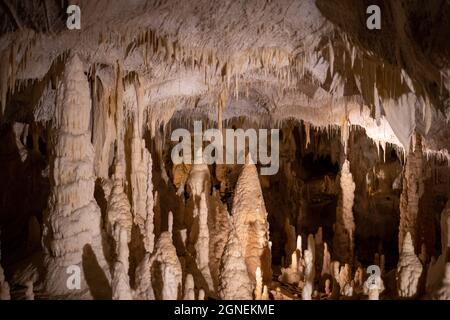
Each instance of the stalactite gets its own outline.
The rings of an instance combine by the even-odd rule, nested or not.
[[[243,254],[243,250],[235,230],[231,230],[227,243],[225,247],[221,263],[220,274],[219,295],[222,300],[251,300],[253,297],[253,289]]]
[[[233,200],[233,207],[232,211],[233,223],[240,241],[248,270],[250,278],[254,283],[256,269],[259,265],[261,268],[265,281],[271,281],[271,255],[269,245],[269,228],[267,220],[267,212],[265,206],[261,188],[258,177],[257,170],[254,164],[247,163],[244,166],[238,179]]]
[[[350,169],[350,163],[346,159],[341,169],[340,178],[341,194],[339,198],[338,206],[336,210],[336,217],[335,232],[333,240],[333,248],[335,256],[338,259],[342,262],[346,262],[350,263],[353,261],[354,247],[354,234],[355,226],[353,216],[353,208],[355,185]]]
[[[422,174],[423,159],[421,139],[420,136],[417,136],[414,151],[410,153],[407,157],[403,178],[403,188],[400,200],[400,218],[399,233],[398,237],[399,241],[399,251],[401,251],[403,246],[403,240],[408,231],[411,235],[414,247],[418,246],[417,231],[418,233],[417,219],[419,211],[419,200],[424,191],[423,177]]]
[[[423,268],[421,263],[414,251],[414,247],[411,235],[408,231],[402,243],[402,249],[400,254],[399,261],[397,267],[397,291],[399,296],[402,297],[408,298],[416,296],[418,292],[419,284],[420,277],[421,277]]]
[[[64,295],[72,293],[66,286],[67,274],[67,266],[76,265],[82,268],[83,252],[93,252],[106,277],[110,276],[103,252],[101,239],[100,224],[100,210],[94,198],[94,156],[93,147],[90,142],[89,121],[91,110],[88,81],[83,71],[83,66],[78,56],[72,56],[66,65],[62,85],[59,90],[59,98],[57,103],[53,134],[54,142],[52,147],[51,168],[51,194],[49,199],[48,208],[44,215],[43,241],[45,248],[45,262],[48,276],[45,281],[46,291],[52,295]],[[88,294],[83,270],[81,283],[82,287],[81,295]]]

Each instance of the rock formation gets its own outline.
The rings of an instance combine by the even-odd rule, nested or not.
[[[402,244],[402,250],[400,254],[399,261],[397,267],[397,292],[400,297],[408,298],[415,297],[418,293],[419,285],[419,281],[422,275],[423,267],[420,261],[416,255],[414,251],[414,247],[411,235],[408,231],[405,236],[404,240]]]
[[[57,296],[65,295],[90,296],[86,282],[86,272],[91,271],[83,269],[83,263],[91,263],[85,259],[95,259],[102,270],[98,270],[109,279],[109,273],[102,249],[101,232],[100,210],[94,198],[94,185],[95,181],[94,170],[93,148],[90,141],[89,120],[91,109],[91,101],[89,93],[89,85],[83,70],[83,64],[77,55],[72,55],[66,65],[62,83],[58,89],[59,93],[53,127],[54,133],[54,140],[52,146],[51,175],[51,192],[44,218],[43,239],[47,272],[50,277],[45,282],[46,290],[49,294]],[[77,265],[81,270],[81,291],[73,292],[66,287],[67,273],[67,267]],[[83,253],[87,251],[94,253],[89,257],[83,258]]]
[[[421,140],[419,137],[413,151],[407,156],[403,177],[403,188],[400,200],[400,215],[399,238],[399,251],[401,252],[403,245],[403,241],[408,231],[411,235],[414,247],[417,245],[417,232],[418,230],[417,219],[419,208],[419,200],[424,191],[424,187],[422,177],[422,172],[423,160]]]
[[[156,299],[169,300],[176,300],[181,297],[182,291],[182,268],[172,241],[172,230],[171,213],[169,216],[169,230],[161,233],[156,243],[154,252],[150,260],[152,276],[151,277]]]
[[[233,224],[240,242],[250,278],[254,283],[256,280],[256,267],[260,267],[265,281],[271,281],[271,255],[269,245],[269,228],[267,220],[267,214],[255,164],[246,163],[244,166],[237,182],[232,210]]]
[[[220,273],[219,295],[221,299],[228,300],[246,300],[253,298],[253,288],[247,269],[245,262],[245,259],[242,253],[243,251],[238,237],[235,230],[231,230],[222,258]]]
[[[340,194],[338,206],[336,212],[336,218],[335,231],[333,241],[333,250],[337,259],[342,262],[350,263],[353,261],[354,247],[354,236],[355,226],[353,216],[353,207],[355,186],[350,169],[350,164],[348,160],[345,160],[342,166],[340,176],[341,196]]]

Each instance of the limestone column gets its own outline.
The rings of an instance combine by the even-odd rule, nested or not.
[[[352,175],[350,171],[350,162],[346,159],[342,166],[340,177],[341,194],[340,195],[336,212],[336,216],[335,231],[333,241],[334,258],[342,262],[351,264],[353,260],[354,248],[354,239],[355,225],[353,215],[353,210],[355,186]]]
[[[269,227],[267,219],[267,213],[258,176],[256,165],[248,163],[244,165],[236,185],[232,211],[233,224],[242,247],[243,253],[250,278],[254,283],[256,280],[256,268],[260,266],[265,282],[270,282],[272,277],[271,266],[271,254],[269,244]]]
[[[103,254],[101,234],[101,215],[100,210],[94,198],[94,186],[95,182],[94,167],[94,151],[91,142],[90,122],[91,110],[91,104],[89,84],[84,72],[82,62],[75,54],[67,62],[61,85],[58,90],[58,96],[56,106],[56,112],[53,124],[50,164],[50,175],[51,193],[49,197],[47,209],[44,214],[43,242],[47,275],[44,283],[46,292],[52,296],[61,296],[68,295],[80,297],[90,297],[91,293],[86,282],[89,272],[96,273],[93,279],[110,278],[108,268]],[[81,271],[81,290],[70,290],[66,283],[68,277],[67,268],[74,265],[79,267]],[[111,288],[104,288],[105,292]]]
[[[422,175],[423,156],[422,151],[421,139],[419,135],[417,135],[416,143],[414,151],[407,156],[403,179],[403,188],[400,200],[400,216],[399,233],[398,237],[399,241],[399,252],[401,252],[406,233],[410,232],[414,247],[418,245],[417,233],[418,233],[417,219],[419,210],[419,200],[424,190]]]

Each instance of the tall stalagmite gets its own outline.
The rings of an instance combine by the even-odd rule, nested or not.
[[[402,246],[402,251],[401,251],[397,268],[397,292],[400,297],[414,297],[418,293],[419,285],[419,281],[421,277],[422,273],[423,267],[419,259],[415,253],[411,235],[409,232],[407,232],[404,240]]]
[[[336,210],[336,221],[333,242],[334,257],[341,262],[350,263],[353,261],[354,247],[354,237],[355,225],[353,215],[353,210],[355,186],[352,175],[350,171],[350,164],[348,160],[345,160],[342,166],[340,177],[341,194],[339,198],[338,206]]]
[[[48,276],[45,281],[45,288],[48,293],[55,296],[70,295],[81,297],[87,297],[92,296],[86,282],[87,278],[100,278],[93,275],[88,275],[87,272],[97,272],[104,277],[111,278],[103,253],[100,228],[101,224],[101,217],[100,210],[94,198],[94,154],[91,142],[90,124],[91,104],[89,84],[83,69],[83,65],[78,56],[74,55],[67,62],[62,83],[58,90],[56,110],[53,126],[54,127],[50,165],[51,179],[51,193],[48,203],[48,207],[44,215],[43,240],[45,255],[45,262]],[[81,290],[71,290],[66,286],[67,274],[67,267],[77,265],[81,271]],[[108,288],[99,288],[107,294]],[[93,264],[99,267],[92,269]]]
[[[182,269],[181,264],[178,258],[175,246],[173,245],[172,236],[172,213],[169,213],[169,230],[161,233],[155,245],[154,253],[150,259],[151,269],[152,273],[151,278],[153,289],[155,293],[155,298],[163,300],[175,300],[181,297],[182,291]]]
[[[244,257],[242,253],[243,251],[238,237],[235,230],[232,230],[229,237],[223,254],[220,271],[219,295],[221,299],[228,300],[243,300],[252,299],[253,289],[248,273]]]
[[[265,282],[271,281],[272,274],[271,269],[271,254],[269,244],[269,227],[267,219],[267,214],[256,167],[254,164],[247,163],[243,167],[242,171],[238,179],[236,186],[232,210],[233,224],[242,247],[243,253],[251,281],[256,281],[256,268],[260,266]]]
[[[130,175],[132,195],[132,204],[134,223],[138,226],[144,241],[144,245],[147,252],[152,253],[154,245],[153,220],[154,216],[153,205],[154,207],[152,176],[152,160],[150,152],[146,148],[145,140],[142,137],[144,117],[144,107],[143,103],[144,97],[143,89],[139,82],[135,84],[136,98],[136,102],[137,108],[134,113],[132,126],[133,130],[131,141],[131,171]]]
[[[407,157],[403,177],[403,188],[400,200],[400,218],[399,233],[398,237],[399,241],[399,251],[402,251],[403,241],[407,232],[411,234],[414,247],[418,246],[417,231],[417,219],[419,208],[419,200],[424,191],[424,187],[422,173],[423,160],[422,147],[420,136],[417,134],[416,144],[414,150]]]

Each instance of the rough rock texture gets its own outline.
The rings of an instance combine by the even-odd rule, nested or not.
[[[146,148],[145,140],[142,139],[144,127],[144,112],[143,97],[144,93],[139,81],[135,84],[136,98],[136,109],[133,118],[133,128],[131,142],[131,169],[130,178],[131,182],[132,204],[134,223],[138,226],[144,241],[145,251],[152,253],[154,246],[154,235],[153,231],[154,227],[154,204],[152,174],[152,160],[150,152]]]
[[[201,273],[207,285],[209,290],[213,290],[213,283],[210,270],[209,258],[210,258],[209,250],[210,240],[210,234],[208,228],[208,207],[205,192],[201,192],[198,214],[198,237],[195,245],[196,255],[196,260],[197,266]]]
[[[210,208],[208,216],[208,224],[210,240],[209,243],[209,256],[210,254],[209,262],[210,270],[215,290],[216,292],[219,284],[220,263],[230,230],[231,220],[226,205],[221,202],[219,195],[219,193],[215,192],[210,199]]]
[[[368,300],[379,300],[379,298],[380,294],[384,291],[385,287],[384,288],[384,283],[380,276],[375,276],[375,275],[371,277],[370,277],[364,282],[363,291],[368,297]]]
[[[222,258],[220,273],[219,295],[221,299],[228,300],[247,300],[253,298],[253,287],[249,277],[241,244],[235,230],[231,230]]]
[[[420,261],[416,255],[414,251],[414,246],[412,240],[411,234],[407,232],[404,239],[402,246],[402,251],[401,251],[397,268],[397,292],[400,297],[409,298],[414,297],[417,295],[419,287],[419,281],[422,275],[423,267]]]
[[[442,281],[445,276],[445,270],[448,259],[450,252],[450,201],[448,201],[444,209],[441,214],[441,254],[436,261],[431,261],[429,265],[426,280],[426,290],[428,293],[432,293],[440,288]]]
[[[315,268],[314,264],[313,255],[311,251],[309,250],[305,250],[304,255],[305,263],[304,280],[304,284],[302,292],[302,299],[305,300],[311,300],[312,293],[314,289]]]
[[[129,277],[126,268],[122,262],[118,261],[114,264],[112,279],[112,296],[113,300],[132,300],[132,296],[130,287],[129,283]]]
[[[407,156],[403,179],[403,190],[400,199],[400,215],[399,238],[399,251],[401,251],[403,240],[408,231],[411,235],[412,240],[415,248],[418,248],[417,237],[418,229],[417,220],[419,208],[419,201],[424,191],[422,171],[423,162],[422,147],[420,140],[418,137],[414,151]]]
[[[195,300],[195,288],[194,279],[192,275],[187,273],[184,285],[184,291],[183,300]]]
[[[0,264],[0,300],[10,300],[10,288],[8,282],[5,280],[4,271]]]
[[[269,226],[267,220],[267,213],[264,202],[256,168],[254,164],[245,164],[240,175],[236,186],[232,210],[233,224],[242,247],[243,253],[250,278],[254,283],[256,279],[256,268],[260,266],[265,281],[270,281],[272,273],[271,270],[271,255],[269,245]]]
[[[335,230],[333,241],[333,251],[336,258],[345,263],[350,263],[353,261],[354,249],[354,239],[355,225],[353,215],[353,210],[355,186],[352,175],[350,171],[350,164],[348,160],[345,160],[342,166],[340,177],[341,194],[336,212],[336,219]]]
[[[172,227],[170,224],[169,229],[170,231],[163,232],[157,240],[154,253],[151,258],[151,266],[152,274],[151,278],[156,299],[167,300],[176,300],[181,297],[182,291],[182,268],[179,260],[177,256],[176,249],[172,242]]]
[[[86,279],[90,276],[85,272],[95,272],[95,270],[84,270],[83,266],[95,263],[99,266],[98,272],[105,277],[110,277],[106,262],[103,253],[100,226],[100,210],[94,198],[94,157],[92,145],[90,141],[89,120],[91,109],[91,103],[87,79],[83,71],[83,66],[79,58],[75,55],[69,59],[64,72],[63,82],[59,88],[59,94],[54,121],[54,140],[52,145],[51,176],[51,193],[44,219],[43,238],[45,249],[45,262],[48,276],[45,282],[46,290],[50,295],[58,296],[63,295],[90,296]],[[81,291],[73,292],[66,287],[67,268],[72,265],[77,265],[82,269]]]
[[[433,293],[431,297],[432,299],[441,300],[450,300],[450,264],[448,261],[445,265],[445,267],[444,278],[443,278],[439,288],[434,292]]]

